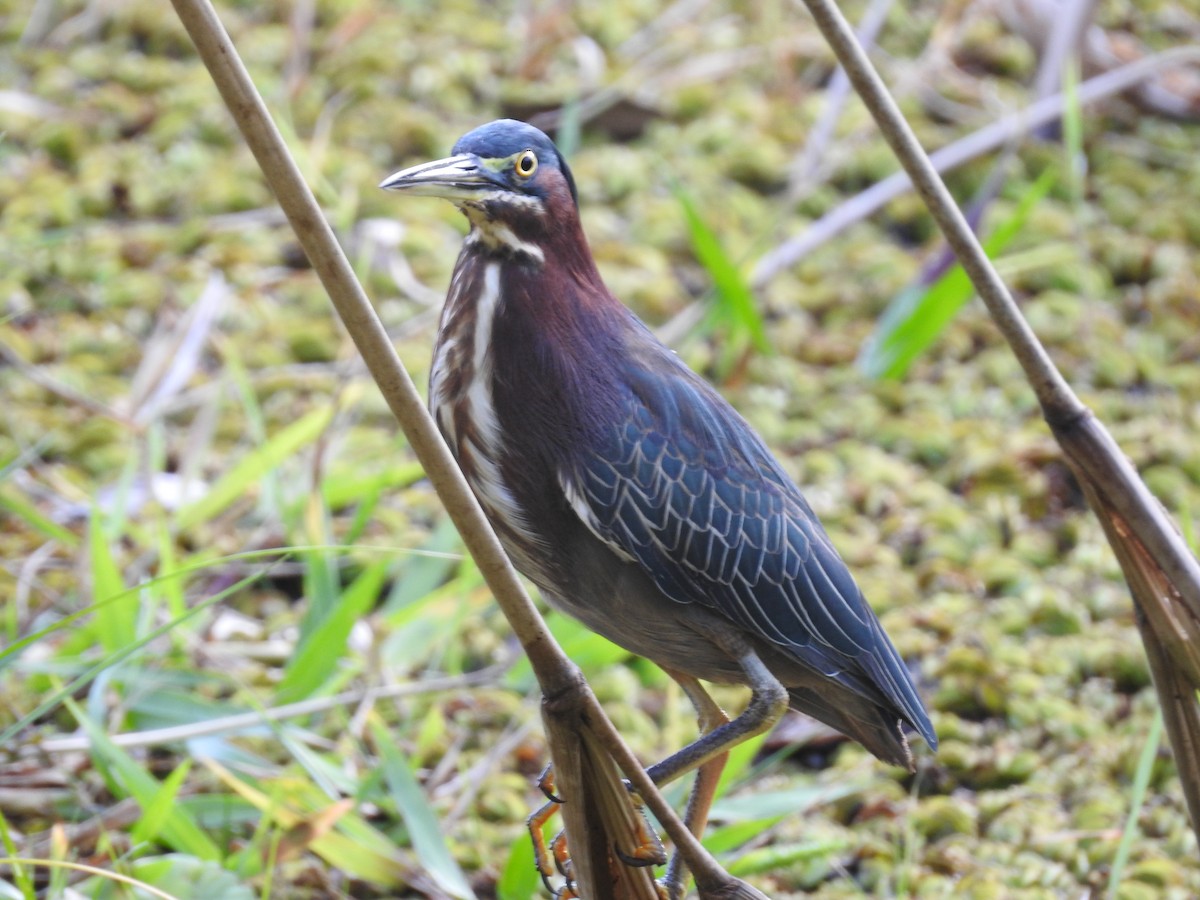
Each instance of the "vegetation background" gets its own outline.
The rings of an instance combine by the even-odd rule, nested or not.
[[[0,834],[7,855],[50,861],[3,870],[0,896],[131,896],[114,881],[51,862],[91,864],[178,897],[541,896],[521,822],[540,798],[531,781],[544,762],[532,679],[296,246],[168,3],[0,2]],[[1127,592],[1100,530],[1083,504],[1015,364],[976,302],[937,274],[938,239],[919,201],[907,194],[767,279],[761,260],[897,168],[859,103],[837,100],[831,55],[796,3],[403,2],[302,0],[295,3],[220,3],[218,9],[419,383],[464,223],[448,204],[383,195],[374,185],[394,168],[446,154],[458,135],[497,115],[545,116],[576,171],[585,226],[608,284],[724,392],[762,432],[811,499],[924,689],[943,747],[911,778],[798,718],[733,762],[709,842],[724,861],[775,897],[1190,897],[1200,894],[1200,860],[1165,746]],[[1176,72],[1145,92],[1081,108],[1068,85],[1064,127],[953,171],[948,183],[963,203],[982,195],[982,228],[1032,324],[1076,389],[1106,423],[1188,534],[1200,499],[1200,302],[1197,291],[1200,196],[1196,84]],[[928,148],[944,146],[1031,102],[1040,53],[1020,35],[1036,3],[887,4],[874,55]],[[552,624],[635,749],[649,762],[695,732],[687,702],[660,672],[553,614]],[[1097,33],[1121,60],[1198,41],[1200,4],[1107,0],[1096,11]]]

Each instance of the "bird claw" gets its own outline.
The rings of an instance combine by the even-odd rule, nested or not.
[[[536,784],[538,788],[549,801],[555,804],[562,804],[564,801],[554,793],[554,779],[553,768],[552,764],[546,766],[540,775]]]
[[[555,900],[574,900],[578,897],[570,854],[565,831],[561,831],[547,844],[543,829],[564,801],[554,793],[555,787],[552,766],[548,766],[538,778],[537,787],[549,800],[529,816],[527,823],[534,851],[535,864],[545,886]],[[616,846],[612,847],[613,854],[625,865],[637,868],[666,864],[666,854],[662,843],[649,821],[640,796],[627,780],[623,780],[636,812],[633,850],[628,852]],[[656,889],[661,900],[671,900],[671,892],[661,883],[656,882]],[[554,880],[557,875],[565,880],[561,886],[555,887]]]
[[[648,844],[644,843],[640,845],[633,854],[629,854],[614,846],[613,853],[626,865],[634,868],[661,865],[666,861],[662,852],[662,846],[655,835],[654,841]]]

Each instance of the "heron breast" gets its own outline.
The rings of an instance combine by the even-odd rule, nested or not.
[[[496,384],[492,346],[494,322],[502,306],[500,261],[475,261],[461,260],[451,283],[436,342],[430,378],[430,411],[473,491],[517,568],[537,581],[536,549],[540,541],[505,475],[505,437],[497,414],[494,393]]]

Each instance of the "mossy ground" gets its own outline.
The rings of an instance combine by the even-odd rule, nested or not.
[[[0,345],[0,594],[6,645],[85,607],[110,587],[206,561],[209,568],[133,596],[132,621],[107,623],[138,636],[238,582],[251,566],[219,555],[280,546],[349,543],[347,551],[303,554],[307,574],[279,565],[144,646],[111,674],[73,691],[90,716],[116,732],[187,722],[312,694],[468,672],[512,656],[504,626],[469,566],[400,551],[459,549],[403,444],[166,1],[53,6],[51,28],[36,29],[32,4],[0,2]],[[1099,527],[1083,504],[1013,358],[975,301],[901,382],[869,382],[854,361],[888,301],[914,279],[937,237],[923,208],[909,195],[774,278],[757,296],[774,350],[725,368],[720,331],[693,332],[676,345],[760,430],[807,493],[902,653],[913,663],[943,745],[910,779],[852,745],[810,747],[741,786],[733,797],[851,785],[848,795],[763,826],[757,845],[799,849],[750,877],[771,895],[1041,898],[1105,893],[1156,704],[1126,589]],[[394,168],[445,154],[459,134],[497,115],[555,106],[611,85],[624,104],[587,121],[570,155],[593,250],[612,289],[653,325],[711,298],[672,186],[682,185],[733,259],[746,264],[896,168],[859,103],[849,102],[810,191],[789,205],[788,172],[824,108],[831,55],[796,4],[703,4],[665,21],[659,4],[318,2],[307,25],[300,4],[219,3],[219,10],[418,383],[423,385],[436,314],[465,225],[449,204],[388,196],[374,186]],[[1084,160],[1067,160],[1057,141],[1025,142],[992,214],[1004,215],[1047,167],[1062,175],[1006,254],[1053,246],[1053,264],[1020,269],[1008,279],[1049,353],[1186,529],[1200,506],[1200,130],[1118,100],[1084,110]],[[386,896],[433,889],[397,792],[380,787],[368,719],[383,724],[418,776],[452,853],[480,895],[490,895],[536,795],[528,777],[542,762],[535,693],[518,671],[474,687],[324,711],[286,732],[130,752],[136,765],[161,778],[189,757],[217,756],[304,818],[348,795],[395,867],[366,877],[286,819],[242,798],[209,766],[195,765],[181,786],[181,804],[210,837],[238,885],[283,896]],[[1037,58],[985,10],[896,3],[881,36],[880,64],[927,147],[940,146],[1027,102]],[[77,730],[77,716],[59,704],[0,747],[0,812],[23,835],[112,810],[130,784],[80,751],[43,753],[39,743]],[[1158,750],[1118,896],[1129,899],[1200,895],[1200,860],[1166,747]],[[693,733],[685,701],[657,670],[577,636],[587,675],[643,758],[662,756]],[[0,665],[0,728],[10,725],[116,645],[100,613],[55,629]],[[382,602],[334,646],[327,679],[305,686],[288,659],[320,619],[311,608],[383,559]],[[185,515],[164,497],[133,501],[148,486],[233,483],[264,440],[325,410],[333,419],[271,460],[224,505]],[[1196,38],[1197,3],[1102,3],[1100,22],[1133,33],[1151,52]],[[179,843],[116,821],[81,855],[136,874]],[[185,315],[216,275],[227,293],[184,379],[150,403],[172,360],[187,359]],[[985,158],[949,175],[951,190],[966,202],[993,168]],[[87,538],[89,515],[103,519],[112,566]],[[150,347],[168,360],[155,373],[144,363]]]

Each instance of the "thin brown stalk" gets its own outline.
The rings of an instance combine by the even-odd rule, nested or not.
[[[790,165],[788,194],[790,203],[796,205],[804,191],[816,181],[815,175],[834,136],[837,124],[851,94],[851,85],[843,69],[839,66],[830,80],[823,97],[824,109],[807,137],[805,145]],[[860,42],[867,46],[872,45],[885,22],[894,0],[871,0],[859,24],[858,34]]]
[[[566,725],[566,733],[583,736],[583,743],[593,742],[608,753],[661,824],[694,876],[698,894],[701,900],[767,900],[760,892],[726,872],[688,829],[684,827],[606,715],[594,695],[580,678],[581,690],[564,692],[557,696],[545,696],[542,705],[543,720],[556,719]],[[571,748],[582,760],[585,754],[593,752],[590,747]],[[547,737],[551,737],[562,729],[547,726]],[[596,796],[601,791],[610,791],[606,785],[591,792]],[[680,826],[667,824],[671,819]]]
[[[87,395],[81,391],[52,377],[40,367],[26,361],[13,349],[0,341],[0,361],[14,368],[31,381],[48,392],[56,395],[67,402],[86,410],[109,419],[127,428],[135,429],[137,425],[127,416],[120,411]]]
[[[416,387],[405,370],[320,209],[302,177],[210,3],[205,0],[174,0],[174,5],[315,270],[374,378],[494,594],[502,605],[538,676],[560,687],[569,681],[572,667],[549,634],[426,411]]]
[[[816,22],[925,203],[1021,365],[1043,409],[1043,413],[1119,560],[1132,594],[1194,830],[1200,838],[1200,712],[1196,693],[1200,680],[1200,566],[1173,523],[1106,429],[1072,391],[1034,334],[872,65],[833,0],[804,0]]]
[[[556,707],[567,710],[566,729],[552,728],[551,756],[557,765],[564,756],[584,753],[577,710],[584,710],[590,726],[599,728],[600,743],[638,789],[697,878],[697,885],[720,884],[726,893],[706,896],[756,896],[742,882],[729,876],[699,844],[662,797],[607,718],[577,667],[566,657],[545,626],[423,404],[418,393],[285,144],[209,0],[172,0],[174,7],[338,313],[500,607],[526,653],[552,716]],[[568,833],[577,853],[586,853],[585,847],[614,846],[600,818],[571,813]],[[625,791],[613,772],[593,765],[585,770],[579,785],[583,807],[594,790]],[[580,894],[589,897],[603,896],[601,864],[584,863],[597,881],[579,881]],[[619,897],[638,898],[632,890],[623,890]]]
[[[432,678],[392,685],[375,686],[258,710],[223,716],[203,721],[132,732],[112,734],[108,737],[114,745],[128,748],[158,746],[209,736],[226,734],[260,726],[265,722],[276,722],[350,706],[369,696],[376,699],[393,698],[460,689],[493,683],[502,672],[499,666],[491,667],[457,676]],[[39,751],[52,754],[86,750],[92,745],[87,735],[72,735],[64,737],[46,739],[36,746]]]
[[[611,758],[588,732],[582,715],[564,714],[562,707],[556,710],[553,703],[543,703],[543,722],[548,742],[561,746],[566,752],[555,756],[555,783],[560,796],[581,798],[583,802],[566,802],[560,808],[563,826],[569,836],[573,878],[581,885],[593,884],[593,891],[582,894],[592,900],[658,900],[652,875],[644,869],[628,869],[612,866],[610,847],[620,848],[627,853],[633,849],[636,838],[629,816],[637,815]],[[579,842],[578,835],[585,835],[584,843]],[[603,827],[594,827],[594,823],[603,823]],[[613,811],[624,812],[614,816]]]
[[[908,191],[913,185],[908,172],[900,171],[875,184],[841,204],[813,223],[801,234],[784,242],[763,256],[755,266],[751,276],[752,286],[761,288],[822,244],[883,208],[887,203]],[[1064,95],[1056,93],[1002,118],[957,141],[938,149],[928,156],[936,172],[944,173],[1061,118],[1064,106]],[[1187,46],[1167,50],[1157,55],[1144,58],[1090,79],[1080,85],[1075,98],[1081,108],[1130,89],[1164,70],[1200,62],[1200,46]]]
[[[1034,84],[1035,96],[1039,98],[1050,96],[1062,88],[1064,69],[1073,56],[1078,58],[1085,34],[1091,25],[1098,0],[1068,0],[1057,10],[1058,15],[1050,31],[1046,36],[1041,48],[1041,58]]]

